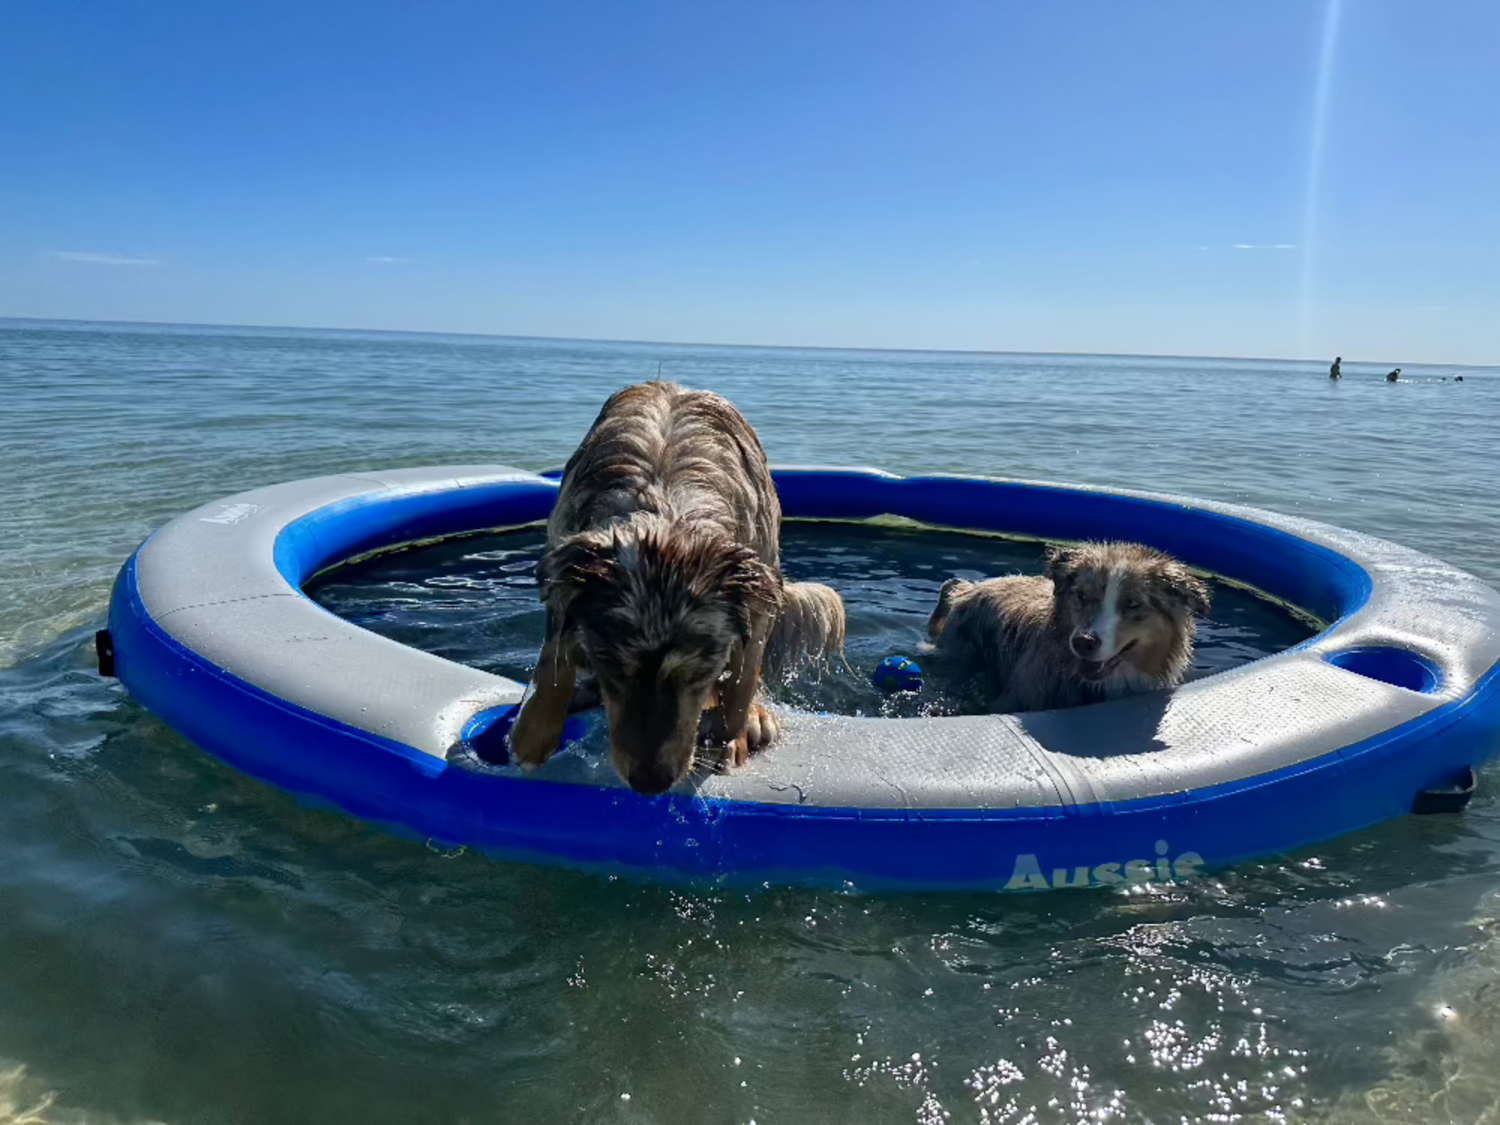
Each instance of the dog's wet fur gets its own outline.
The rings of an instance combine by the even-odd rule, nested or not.
[[[1195,616],[1209,610],[1209,588],[1175,558],[1143,545],[1112,542],[1049,549],[1043,575],[993,578],[976,582],[952,579],[945,583],[928,625],[931,648],[943,662],[978,679],[993,712],[1002,713],[1063,708],[1180,685],[1190,664],[1195,634]]]
[[[783,587],[779,558],[780,506],[761,444],[752,428],[731,403],[717,395],[652,381],[613,394],[567,465],[547,531],[547,549],[537,568],[540,597],[547,607],[547,631],[532,688],[511,733],[511,753],[522,766],[538,766],[555,751],[567,713],[597,696],[606,711],[612,763],[626,784],[646,795],[662,793],[688,775],[695,763],[704,711],[712,708],[708,740],[725,747],[724,756],[734,766],[775,739],[779,728],[760,695],[760,673],[767,643],[782,607]]]
[[[811,582],[789,582],[784,585],[784,604],[767,647],[765,678],[772,683],[787,683],[804,669],[822,670],[835,658],[842,661],[847,627],[845,607],[839,594],[827,585]]]

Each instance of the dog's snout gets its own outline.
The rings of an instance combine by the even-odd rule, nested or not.
[[[659,764],[650,764],[640,766],[630,771],[627,781],[631,788],[638,793],[648,796],[660,795],[670,789],[675,782],[675,778],[671,770]]]
[[[605,704],[610,736],[611,756],[618,773],[634,791],[650,797],[664,793],[686,774],[691,766],[698,718],[703,709],[701,701],[683,700],[675,691],[658,684],[636,685],[622,695],[605,694]]]
[[[1089,659],[1096,658],[1100,651],[1101,643],[1099,636],[1093,632],[1082,631],[1073,633],[1070,643],[1073,651],[1079,658]]]

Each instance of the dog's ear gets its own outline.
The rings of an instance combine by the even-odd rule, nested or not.
[[[608,580],[615,564],[615,555],[613,541],[600,535],[584,533],[564,539],[544,554],[537,564],[536,575],[540,598],[555,616],[560,629],[567,627],[570,610],[579,597],[591,588]]]
[[[1046,547],[1043,575],[1051,580],[1059,591],[1066,586],[1073,577],[1079,562],[1079,552],[1074,548],[1067,548],[1054,545]]]
[[[741,640],[749,640],[752,613],[756,610],[775,612],[782,604],[782,584],[778,576],[753,549],[742,545],[735,545],[721,555],[716,576],[718,586],[727,596],[734,611],[734,626]]]
[[[1165,568],[1161,576],[1169,596],[1196,615],[1205,615],[1209,611],[1211,599],[1207,585],[1184,566],[1174,561]]]

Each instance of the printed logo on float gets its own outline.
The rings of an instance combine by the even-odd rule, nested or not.
[[[1069,887],[1132,885],[1190,879],[1198,875],[1204,862],[1201,854],[1191,851],[1183,852],[1173,859],[1168,854],[1170,850],[1167,840],[1158,840],[1155,845],[1155,857],[1070,867],[1054,867],[1048,870],[1034,853],[1016,855],[1012,875],[1005,886],[1006,890],[1044,890]]]
[[[220,511],[211,516],[200,517],[199,522],[204,522],[223,525],[231,525],[236,524],[264,509],[259,505],[244,503],[221,505]]]

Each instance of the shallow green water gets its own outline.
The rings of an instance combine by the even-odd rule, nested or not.
[[[1006,474],[1185,491],[1312,516],[1398,539],[1500,582],[1500,497],[1492,483],[1500,378],[1401,365],[1413,381],[1386,387],[1373,363],[1332,386],[1319,367],[1233,361],[783,351],[454,338],[0,324],[0,1122],[55,1090],[54,1120],[274,1121],[993,1122],[1237,1120],[1474,1121],[1500,1104],[1500,813],[1493,773],[1464,817],[1403,820],[1299,854],[1243,866],[1205,884],[1141,894],[867,897],[783,891],[747,895],[646,886],[441,852],[296,803],[205,758],[92,673],[89,641],[119,562],[152,528],[187,507],[245,487],[317,473],[406,464],[490,461],[540,468],[563,460],[611,388],[655,372],[729,393],[758,425],[774,460]]]

